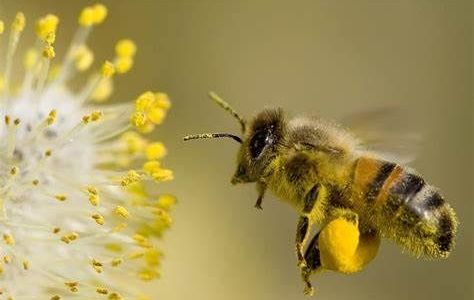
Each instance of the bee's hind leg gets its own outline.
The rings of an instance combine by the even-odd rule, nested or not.
[[[305,285],[304,294],[311,296],[314,294],[314,288],[311,283],[310,278],[312,274],[322,270],[322,267],[318,242],[320,233],[318,232],[313,238],[310,243],[304,255],[304,259],[307,265],[301,269],[301,273],[302,279]]]

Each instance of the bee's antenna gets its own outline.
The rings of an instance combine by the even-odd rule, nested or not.
[[[213,100],[220,106],[227,111],[234,117],[238,120],[241,126],[241,129],[243,133],[245,132],[246,128],[246,123],[244,119],[224,100],[217,95],[216,93],[211,91],[210,93],[209,91],[209,97]]]
[[[241,138],[235,135],[227,133],[205,133],[203,134],[198,134],[185,136],[183,139],[185,141],[196,139],[218,138],[222,138],[224,137],[231,138],[236,141],[240,143],[242,143],[242,142]]]

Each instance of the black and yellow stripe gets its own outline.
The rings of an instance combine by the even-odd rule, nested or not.
[[[353,176],[353,196],[356,200],[356,207],[359,211],[363,211],[370,216],[374,223],[373,226],[380,229],[384,235],[394,240],[407,250],[418,256],[424,256],[433,258],[446,257],[453,248],[457,227],[457,220],[453,211],[436,189],[426,183],[422,177],[403,167],[394,163],[373,158],[361,157],[355,162]]]

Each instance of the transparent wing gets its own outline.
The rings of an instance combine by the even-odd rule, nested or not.
[[[384,107],[368,111],[353,114],[342,119],[341,123],[349,129],[361,142],[363,146],[370,150],[378,153],[387,160],[395,161],[404,164],[412,163],[416,158],[422,143],[422,135],[420,130],[417,130],[417,126],[413,114],[396,107]]]

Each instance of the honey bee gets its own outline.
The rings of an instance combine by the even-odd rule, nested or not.
[[[237,157],[237,168],[231,180],[231,184],[256,183],[258,195],[255,207],[261,209],[265,192],[269,190],[279,198],[294,207],[300,216],[297,226],[295,248],[305,287],[305,293],[311,294],[313,289],[309,279],[311,274],[321,269],[320,234],[331,221],[340,218],[356,225],[360,233],[360,242],[367,245],[366,263],[375,257],[381,237],[394,241],[405,251],[415,256],[430,259],[446,258],[453,248],[458,225],[456,214],[437,189],[429,184],[413,170],[399,163],[384,159],[378,153],[367,150],[354,136],[336,124],[316,118],[298,117],[288,119],[282,109],[266,109],[259,113],[248,123],[230,105],[215,94],[210,92],[211,98],[239,121],[243,137],[227,133],[212,133],[185,136],[184,140],[208,138],[231,138],[241,144]],[[308,243],[314,225],[320,225],[321,229]],[[345,270],[349,273],[358,270]]]

